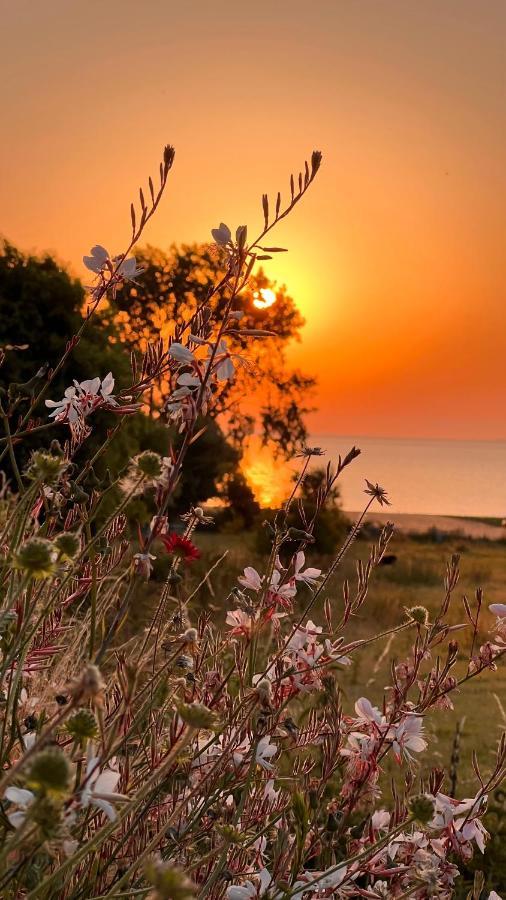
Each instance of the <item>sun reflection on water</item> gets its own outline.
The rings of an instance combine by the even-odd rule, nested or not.
[[[287,497],[292,486],[292,477],[295,465],[284,460],[275,458],[273,445],[263,445],[257,437],[251,439],[244,454],[242,462],[242,469],[254,493],[256,501],[264,508],[279,506]]]

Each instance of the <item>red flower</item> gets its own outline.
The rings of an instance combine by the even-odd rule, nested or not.
[[[160,537],[167,551],[183,558],[184,562],[189,563],[199,558],[201,554],[198,548],[186,537],[180,536],[175,533],[170,533]]]

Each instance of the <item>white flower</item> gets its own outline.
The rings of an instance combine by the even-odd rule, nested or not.
[[[227,900],[253,900],[257,895],[257,891],[252,882],[248,880],[242,885],[231,885],[227,888],[226,893]]]
[[[305,554],[300,550],[296,555],[294,564],[295,574],[294,576],[297,581],[303,582],[310,586],[315,586],[317,579],[321,576],[321,571],[320,569],[308,567],[305,571],[301,571],[305,563]]]
[[[173,342],[170,346],[168,352],[169,356],[181,364],[191,364],[194,360],[194,355],[189,349],[178,342]]]
[[[110,258],[107,250],[103,246],[97,245],[90,250],[90,256],[83,256],[83,264],[91,271],[95,272],[96,274],[100,274],[100,273]]]
[[[361,697],[355,704],[355,711],[359,721],[381,724],[383,723],[383,718],[378,708],[373,706],[368,699]]]
[[[102,381],[99,377],[86,380],[80,383],[75,380],[73,386],[67,388],[64,393],[64,397],[59,401],[46,400],[45,405],[54,410],[48,415],[59,421],[67,421],[72,424],[88,416],[92,411],[100,406],[116,407],[118,404],[112,392],[114,388],[114,377],[110,371]]]
[[[20,807],[18,811],[12,813],[8,813],[7,817],[10,823],[14,828],[18,828],[23,824],[26,817],[26,813],[29,807],[35,801],[35,796],[31,791],[11,786],[6,789],[5,794],[6,799]]]
[[[53,401],[49,399],[44,400],[46,407],[54,409],[49,415],[49,417],[54,417],[60,420],[65,419],[70,422],[75,422],[79,419],[80,413],[79,401],[77,395],[76,387],[68,387],[64,393],[64,397],[59,401]]]
[[[246,567],[242,576],[239,576],[238,581],[241,585],[254,591],[257,592],[261,589],[262,583],[262,579],[258,572],[252,567]]]
[[[116,274],[125,280],[135,282],[135,279],[144,271],[143,267],[137,265],[136,258],[132,256],[127,259],[124,259],[119,266]]]
[[[266,770],[271,771],[275,768],[269,761],[271,757],[272,757],[277,753],[278,749],[276,745],[270,743],[270,737],[267,735],[260,739],[257,745],[255,756],[256,763]]]
[[[227,225],[221,222],[219,228],[212,229],[211,233],[216,243],[221,246],[225,246],[231,239],[231,232]]]
[[[178,376],[177,383],[190,388],[196,388],[200,387],[201,383],[200,379],[196,375],[186,372]]]
[[[490,892],[488,896],[488,900],[502,900],[502,899],[499,894],[495,891],[494,890]]]
[[[506,604],[500,603],[497,603],[489,605],[489,610],[500,619],[506,618]]]
[[[417,752],[421,752],[427,748],[427,741],[422,737],[423,731],[423,722],[420,717],[413,715],[409,715],[404,717],[398,726],[395,726],[388,736],[393,739],[392,748],[395,756],[399,763],[403,755],[406,759],[411,760],[413,759],[409,751]]]
[[[103,811],[112,822],[116,819],[116,812],[112,802],[129,800],[126,796],[116,793],[115,789],[120,778],[120,773],[115,769],[108,767],[99,772],[99,757],[90,755],[87,762],[85,786],[81,792],[81,803],[84,808],[92,804]]]
[[[226,624],[232,626],[231,635],[242,635],[249,638],[254,624],[254,618],[242,610],[228,610],[226,617]]]
[[[274,779],[269,779],[266,784],[264,790],[264,798],[268,800],[271,803],[275,803],[279,796],[280,791],[274,788]]]
[[[83,263],[88,269],[96,274],[101,274],[104,268],[108,265],[112,273],[112,264],[117,262],[122,258],[118,256],[111,259],[109,252],[102,245],[95,245],[90,252],[90,256],[83,256]],[[142,273],[143,268],[138,265],[134,256],[121,260],[116,272],[116,276],[128,281],[134,281],[137,276]]]
[[[226,341],[222,339],[218,344],[217,349],[217,354],[220,354],[218,363],[215,369],[217,379],[221,382],[233,379],[235,371],[234,365],[228,353]],[[211,347],[208,354],[212,353]]]

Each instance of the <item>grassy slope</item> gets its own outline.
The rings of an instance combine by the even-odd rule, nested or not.
[[[376,571],[360,618],[354,621],[349,631],[349,637],[364,637],[402,621],[404,606],[423,605],[431,612],[437,609],[443,593],[442,583],[446,562],[453,552],[461,554],[461,577],[452,606],[452,622],[463,622],[461,594],[473,598],[476,587],[483,587],[486,604],[505,600],[506,592],[506,546],[502,543],[476,542],[452,538],[441,544],[398,535],[393,540],[388,551],[397,554],[397,563]],[[492,693],[497,694],[506,708],[506,663],[496,673],[490,672],[465,685],[455,700],[455,711],[432,713],[428,720],[427,729],[431,747],[430,762],[448,769],[455,727],[458,720],[465,717],[462,739],[459,793],[465,795],[473,789],[475,782],[470,763],[472,749],[476,750],[484,772],[491,765],[500,727],[500,713]],[[204,556],[191,576],[194,582],[205,570],[206,564],[216,561],[224,546],[230,547],[227,559],[211,576],[212,594],[206,586],[201,591],[202,604],[210,606],[218,616],[225,609],[227,595],[245,564],[262,567],[262,559],[255,554],[251,537],[232,535],[216,535],[204,531],[197,537]],[[342,673],[341,682],[349,709],[359,696],[365,695],[380,705],[384,686],[389,682],[387,666],[381,663],[375,672],[383,645],[376,644],[356,654],[353,666]],[[349,557],[331,586],[330,595],[339,610],[342,580],[346,575],[353,584],[355,559],[367,559],[368,543],[361,541],[353,545]],[[398,636],[389,651],[400,660],[406,647],[404,637]],[[492,619],[487,612],[483,617],[483,629],[487,628]],[[320,622],[321,611],[317,609],[312,618]],[[310,561],[325,567],[325,559]],[[484,629],[482,640],[487,636]]]

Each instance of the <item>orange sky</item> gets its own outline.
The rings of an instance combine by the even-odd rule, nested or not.
[[[205,240],[216,223],[259,225],[261,193],[287,187],[287,176],[315,146],[324,152],[324,166],[308,199],[276,233],[276,242],[291,249],[267,271],[287,284],[308,320],[303,343],[292,351],[292,359],[319,376],[318,411],[310,423],[316,433],[505,438],[506,352],[504,246],[506,238],[506,3],[502,0],[281,0],[243,4],[221,0],[176,3],[169,0],[20,0],[2,4],[0,59],[3,86],[0,155],[0,232],[25,249],[51,249],[81,275],[80,257],[96,241],[119,253],[129,231],[129,200],[155,169],[163,143],[174,143],[178,154],[168,196],[145,238],[164,247],[174,240]]]

